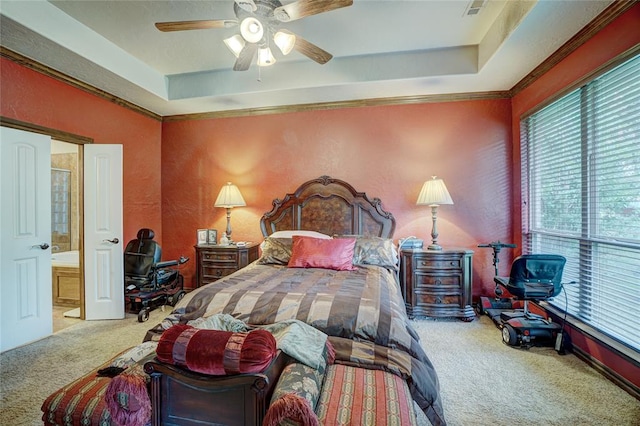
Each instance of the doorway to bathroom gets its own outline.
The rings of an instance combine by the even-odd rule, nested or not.
[[[82,251],[81,239],[82,209],[82,195],[80,181],[80,145],[52,140],[51,145],[51,233],[52,277],[53,327],[54,333],[75,324],[81,320],[82,299],[83,295],[80,262]]]

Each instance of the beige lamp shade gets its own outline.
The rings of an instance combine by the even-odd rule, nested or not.
[[[428,246],[428,250],[442,250],[442,247],[438,244],[437,217],[437,209],[439,205],[446,204],[454,204],[452,199],[442,179],[432,176],[432,179],[425,182],[418,197],[416,205],[428,205],[431,207],[432,215],[432,230],[431,234],[432,238],[432,244]]]
[[[454,203],[449,193],[443,180],[432,175],[432,179],[425,182],[418,197],[417,205],[431,205],[454,204]]]
[[[229,182],[225,186],[223,186],[214,204],[214,207],[219,207],[226,208],[227,212],[226,213],[227,219],[226,236],[232,244],[231,236],[232,230],[230,222],[231,218],[231,208],[236,207],[247,206],[237,186]]]
[[[237,186],[230,182],[226,182],[228,183],[222,187],[214,204],[214,207],[219,207],[228,208],[246,206],[245,200],[243,198]]]

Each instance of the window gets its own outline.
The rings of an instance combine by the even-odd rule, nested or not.
[[[576,282],[565,285],[566,299],[562,293],[550,304],[635,350],[640,350],[640,54],[630,59],[523,119],[521,124],[523,201],[523,250],[527,253],[558,253],[568,258],[562,282]]]

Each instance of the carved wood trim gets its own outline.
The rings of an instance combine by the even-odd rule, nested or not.
[[[95,141],[91,138],[47,127],[41,126],[2,116],[0,116],[0,125],[6,127],[50,136],[51,138],[59,141],[82,145],[83,144],[89,144]]]
[[[277,230],[313,230],[330,235],[339,234],[374,235],[391,239],[395,230],[395,219],[391,213],[384,210],[380,198],[369,198],[365,193],[356,191],[351,185],[344,181],[326,176],[321,177],[305,182],[294,192],[285,195],[283,199],[276,198],[272,203],[273,207],[271,211],[264,214],[260,221],[261,230],[264,236],[268,236]]]

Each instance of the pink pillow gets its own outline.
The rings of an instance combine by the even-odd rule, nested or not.
[[[353,266],[353,257],[356,238],[325,239],[321,239],[303,236],[293,236],[292,251],[291,257],[288,263],[288,267],[309,268],[320,268],[338,270],[353,270],[358,269]]]

